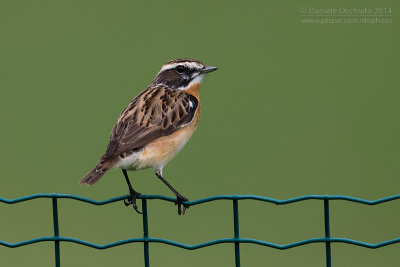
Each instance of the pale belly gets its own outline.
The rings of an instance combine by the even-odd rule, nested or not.
[[[193,134],[196,128],[195,123],[179,130],[168,136],[162,137],[154,141],[148,145],[144,147],[141,151],[136,152],[129,156],[120,160],[119,162],[114,165],[114,168],[119,168],[131,170],[137,170],[151,167],[156,168],[163,168],[184,146]]]

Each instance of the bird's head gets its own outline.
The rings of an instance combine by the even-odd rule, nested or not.
[[[184,58],[186,59],[177,59],[169,61],[164,64],[152,83],[154,85],[162,84],[177,90],[184,90],[197,83],[200,83],[207,73],[217,70],[219,68],[215,67],[208,66],[197,60]]]

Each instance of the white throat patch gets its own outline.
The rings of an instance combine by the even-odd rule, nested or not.
[[[205,74],[200,74],[192,80],[190,82],[188,85],[179,87],[176,89],[181,90],[185,90],[189,88],[195,84],[201,84],[202,81],[205,76]]]

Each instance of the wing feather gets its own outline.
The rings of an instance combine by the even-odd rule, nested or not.
[[[185,92],[174,90],[170,88],[157,86],[148,88],[132,100],[132,102],[125,108],[110,135],[110,139],[105,154],[101,157],[100,162],[107,161],[114,158],[123,153],[133,151],[141,148],[160,137],[169,135],[188,124],[192,121],[197,110],[198,102],[195,97]]]

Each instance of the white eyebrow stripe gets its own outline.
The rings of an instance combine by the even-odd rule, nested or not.
[[[195,62],[182,62],[180,63],[174,63],[166,65],[163,66],[159,72],[160,73],[166,70],[174,68],[178,66],[179,65],[183,65],[189,68],[196,69],[200,69],[204,67],[200,64]]]

